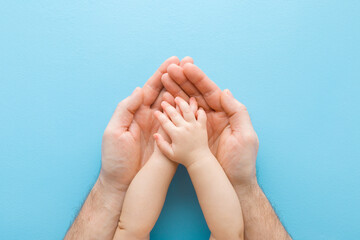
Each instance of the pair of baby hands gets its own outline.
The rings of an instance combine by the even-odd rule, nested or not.
[[[206,123],[207,119],[205,111],[201,108],[198,108],[195,98],[190,98],[189,103],[179,97],[175,97],[176,109],[171,105],[165,101],[161,103],[164,113],[157,111],[155,113],[156,118],[158,119],[162,127],[158,133],[154,134],[155,139],[158,147],[165,156],[174,162],[182,164],[187,168],[192,164],[205,158],[211,154],[208,144],[208,139]]]
[[[188,103],[178,96],[175,100],[176,108],[166,102],[162,102],[163,113],[157,110],[154,114],[161,124],[159,132],[154,134],[157,147],[153,154],[133,179],[126,193],[119,222],[119,227],[115,233],[114,240],[131,239],[138,240],[149,239],[149,235],[159,216],[166,197],[168,187],[176,171],[177,163],[183,164],[188,172],[195,190],[206,221],[211,233],[210,239],[228,239],[244,239],[244,225],[240,203],[235,191],[220,164],[209,149],[207,129],[207,117],[205,112],[202,108],[198,108],[197,101],[191,97]]]
[[[176,108],[166,102],[161,103],[164,112],[156,111],[155,115],[162,127],[158,133],[154,134],[154,138],[159,149],[167,158],[186,167],[193,183],[206,220],[212,233],[211,239],[242,239],[244,234],[241,208],[235,192],[220,165],[208,146],[207,121],[207,117],[205,112],[202,108],[198,108],[195,98],[190,98],[189,105],[183,98],[175,97]]]

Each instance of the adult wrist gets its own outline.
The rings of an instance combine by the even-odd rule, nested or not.
[[[245,183],[233,185],[234,188],[239,198],[243,198],[249,195],[250,195],[259,189],[260,189],[260,187],[256,179],[252,180],[252,181]]]
[[[111,210],[120,211],[121,209],[122,203],[124,199],[127,190],[127,186],[125,186],[119,189],[115,188],[109,184],[105,181],[99,176],[92,190],[96,192],[94,193],[99,197],[106,208]]]

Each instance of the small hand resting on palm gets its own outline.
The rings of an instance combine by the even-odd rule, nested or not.
[[[243,239],[244,231],[241,207],[235,191],[220,165],[209,149],[206,123],[207,119],[204,110],[198,107],[195,98],[190,98],[189,103],[180,98],[175,98],[176,109],[166,101],[161,103],[164,113],[157,110],[154,114],[162,126],[154,136],[157,145],[153,154],[132,181],[127,191],[120,217],[119,226],[115,233],[114,240],[128,239],[133,240],[143,240],[148,239],[151,231],[155,224],[165,200],[167,190],[174,174],[178,163],[182,164],[187,168],[195,189],[202,209],[212,235],[211,239],[222,240]]]
[[[66,235],[65,239],[148,240],[164,204],[168,188],[179,164],[183,164],[189,173],[201,207],[211,233],[210,240],[233,239],[244,239],[244,230],[248,239],[291,239],[279,220],[269,202],[257,182],[255,165],[259,142],[246,107],[235,99],[229,90],[222,91],[202,70],[193,64],[192,58],[186,57],[181,61],[176,57],[172,57],[165,61],[141,89],[137,88],[132,95],[120,102],[104,133],[102,145],[102,164],[99,177],[77,217]],[[198,108],[198,102],[205,110]]]
[[[165,132],[171,140],[165,141],[166,136],[157,133],[154,135],[157,145],[163,154],[172,161],[182,164],[186,167],[190,176],[206,220],[213,238],[218,240],[223,239],[243,239],[244,233],[244,228],[241,207],[235,191],[223,170],[217,160],[211,152],[208,146],[208,140],[206,124],[207,120],[205,111],[201,108],[194,111],[194,107],[197,108],[196,101],[192,98],[189,104],[181,98],[175,98],[176,109],[167,102],[162,102],[161,106],[165,112],[156,111],[155,114]]]

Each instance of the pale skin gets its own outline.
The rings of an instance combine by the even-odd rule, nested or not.
[[[229,90],[221,91],[219,87],[207,77],[205,73],[199,68],[190,62],[181,67],[172,64],[168,67],[167,72],[162,77],[162,82],[167,91],[171,93],[174,97],[179,96],[187,101],[191,97],[195,97],[200,106],[204,108],[208,121],[207,126],[209,147],[221,165],[235,190],[242,207],[245,229],[245,239],[291,239],[291,238],[281,223],[272,207],[257,182],[256,173],[256,160],[259,144],[258,138],[254,130],[246,107],[235,99]]]
[[[154,111],[161,109],[160,103],[165,97],[161,80],[161,76],[166,72],[167,68],[170,64],[179,64],[182,66],[188,62],[192,62],[192,58],[185,58],[180,62],[177,57],[171,57],[165,61],[143,87],[135,90],[132,95],[120,102],[117,107],[104,133],[102,145],[102,163],[99,176],[94,186],[90,192],[77,217],[68,231],[65,237],[66,240],[77,239],[99,239],[104,240],[113,238],[115,231],[117,227],[125,195],[131,181],[139,170],[147,161],[154,151],[154,145],[153,134],[157,132],[159,128],[159,124],[153,115]]]
[[[244,231],[241,207],[235,191],[219,163],[209,149],[206,124],[207,120],[205,111],[201,108],[196,112],[196,116],[187,102],[178,97],[175,99],[176,105],[180,111],[177,110],[167,102],[163,102],[162,106],[166,115],[156,110],[155,115],[158,119],[166,133],[169,137],[171,141],[166,141],[162,134],[155,134],[156,143],[163,154],[174,162],[184,165],[187,169],[193,184],[201,207],[206,221],[211,232],[213,239],[243,239]]]
[[[114,235],[114,239],[132,239],[136,240],[149,239],[149,235],[159,216],[164,203],[169,185],[176,171],[178,164],[170,160],[165,156],[163,154],[155,144],[154,153],[134,178],[127,191],[122,210],[119,223],[119,226]],[[196,112],[197,110],[197,104],[195,99],[190,99],[190,105],[191,111]],[[174,104],[174,100],[171,95],[165,92],[164,98],[168,102]],[[165,138],[167,136],[160,127],[159,131]]]
[[[114,235],[114,239],[132,239],[136,240],[149,239],[150,233],[156,222],[159,216],[164,203],[169,185],[178,165],[168,160],[161,152],[155,149],[154,153],[147,162],[141,169],[135,177],[129,187],[125,198],[120,218],[119,225]]]
[[[104,134],[103,143],[102,166],[100,175],[78,215],[66,236],[65,239],[111,239],[117,227],[123,200],[130,181],[140,168],[149,158],[153,152],[154,146],[151,135],[158,131],[159,125],[152,117],[155,110],[160,110],[160,103],[166,94],[161,94],[163,86],[174,96],[180,96],[187,100],[193,95],[205,110],[208,118],[208,128],[209,146],[213,154],[217,157],[234,188],[242,205],[245,227],[245,239],[291,239],[277,217],[266,197],[257,183],[255,164],[258,146],[258,140],[245,107],[234,98],[228,90],[222,91],[195,65],[185,63],[193,63],[192,59],[188,57],[183,59],[178,68],[179,61],[176,57],[172,57],[163,63],[158,70],[141,89],[119,104]],[[136,126],[140,127],[140,137],[134,137]],[[128,156],[128,150],[133,150],[137,157]],[[142,98],[142,103],[136,102],[137,98]],[[111,146],[125,146],[121,148],[115,148]],[[120,165],[114,169],[110,166]],[[133,124],[135,128],[130,128]]]

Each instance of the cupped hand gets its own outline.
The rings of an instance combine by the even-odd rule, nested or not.
[[[257,135],[253,127],[246,107],[235,99],[232,95],[229,90],[224,90],[221,95],[221,104],[229,120],[228,124],[219,136],[219,142],[217,152],[218,159],[227,174],[233,185],[247,185],[256,183],[256,160],[259,144]]]
[[[180,67],[173,64],[168,67],[167,73],[162,76],[162,82],[164,86],[174,97],[179,96],[186,100],[190,97],[195,97],[200,106],[204,108],[208,119],[207,123],[209,147],[220,163],[233,185],[241,185],[250,184],[256,182],[256,158],[259,144],[257,136],[252,126],[250,118],[245,106],[236,100],[231,94],[229,90],[221,91],[219,87],[206,76],[198,67],[191,63],[187,63]]]
[[[104,186],[109,186],[118,191],[125,191],[134,177],[141,167],[149,158],[154,151],[154,141],[152,135],[159,130],[159,123],[155,119],[153,112],[160,109],[160,104],[166,95],[165,91],[161,82],[161,78],[170,64],[183,65],[188,62],[192,62],[191,58],[185,58],[179,63],[178,57],[171,57],[164,62],[142,88],[136,88],[134,92],[130,96],[119,103],[107,127],[104,132],[102,146],[102,164],[99,179]]]

